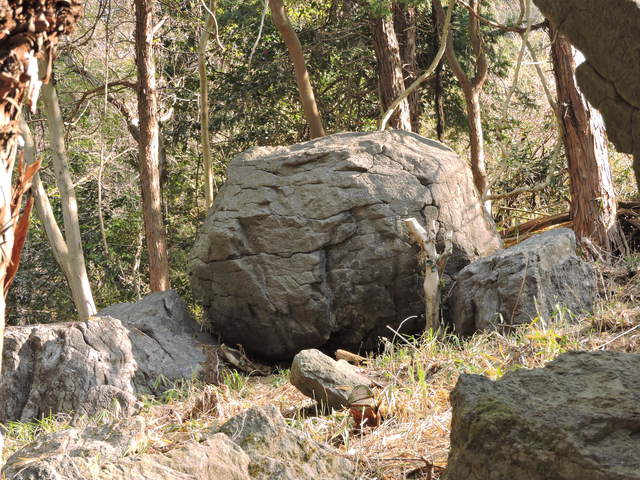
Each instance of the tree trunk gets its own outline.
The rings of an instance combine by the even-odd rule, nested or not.
[[[444,92],[442,82],[442,75],[444,64],[444,60],[442,60],[436,68],[433,83],[433,87],[436,122],[436,133],[438,140],[442,142],[444,138],[445,125],[446,121],[444,106]],[[436,9],[432,4],[431,13],[431,21],[434,27],[436,33],[435,38],[440,38],[441,34],[441,29],[437,18]]]
[[[0,18],[2,22],[0,33],[0,361],[2,356],[6,304],[5,299],[6,292],[5,283],[14,255],[14,232],[16,225],[12,217],[11,201],[12,197],[12,173],[18,146],[20,104],[26,99],[34,111],[40,85],[40,76],[36,58],[45,57],[52,61],[58,37],[71,32],[82,12],[82,3],[78,0],[59,2],[51,0],[42,0],[38,2],[0,2]],[[2,462],[3,434],[0,428],[0,465]],[[44,76],[44,82],[48,81],[48,69]]]
[[[467,109],[467,117],[469,128],[471,167],[475,186],[481,196],[486,192],[488,186],[483,136],[483,130],[481,118],[480,91],[474,88],[463,88]]]
[[[306,67],[302,46],[296,33],[292,27],[286,12],[284,4],[282,0],[269,0],[269,5],[271,12],[273,21],[280,33],[287,48],[289,55],[294,67],[296,81],[305,116],[310,128],[310,134],[311,138],[323,137],[325,134],[321,117],[315,98],[313,88],[311,84],[310,77]]]
[[[480,31],[480,24],[478,20],[480,0],[469,0],[469,7],[476,15],[470,14],[468,27],[471,46],[475,57],[475,62],[473,76],[467,74],[458,61],[454,48],[453,35],[448,36],[446,51],[447,60],[463,91],[465,98],[470,140],[470,160],[475,186],[482,198],[485,194],[488,187],[481,115],[480,97],[484,83],[488,77],[488,60],[484,49]],[[439,25],[444,24],[444,11],[440,0],[433,0],[433,6],[436,10]]]
[[[396,35],[392,16],[373,17],[373,40],[378,69],[378,79],[382,112],[387,111],[392,102],[403,93],[405,89],[399,43]],[[403,99],[389,121],[389,125],[394,128],[412,131],[411,117],[408,99]]]
[[[214,188],[213,169],[211,157],[209,131],[209,110],[208,81],[206,71],[206,56],[207,46],[211,31],[214,27],[214,17],[207,11],[206,19],[199,43],[198,67],[200,87],[200,113],[201,137],[204,177],[205,201],[205,209],[209,209],[213,202],[214,192]],[[211,12],[215,13],[215,0],[210,0],[209,5]]]
[[[552,41],[551,47],[558,99],[557,103],[564,128],[564,143],[570,180],[571,200],[570,212],[576,236],[580,239],[587,238],[607,253],[622,246],[622,242],[616,216],[617,208],[609,161],[605,127],[600,113],[591,106],[578,88],[575,77],[576,59],[577,53],[563,35],[552,28],[550,34]]]
[[[135,34],[136,63],[138,75],[138,114],[140,123],[139,158],[139,167],[145,232],[149,261],[150,287],[151,291],[163,291],[170,288],[166,234],[162,214],[160,184],[159,157],[159,130],[157,108],[157,98],[153,49],[153,24],[154,0],[135,0],[136,29]]]
[[[54,168],[63,210],[64,228],[67,240],[63,235],[58,225],[44,187],[38,173],[33,179],[32,190],[35,200],[36,212],[43,225],[55,258],[67,280],[78,315],[80,321],[84,321],[96,313],[96,309],[85,265],[77,214],[77,203],[66,160],[66,153],[61,129],[62,123],[61,119],[56,120],[60,113],[55,89],[51,85],[50,92],[43,91],[47,119],[50,131],[51,143],[54,153]],[[35,144],[28,125],[22,120],[21,126],[24,143],[24,149],[25,161],[29,164],[36,162]]]
[[[63,217],[65,237],[68,253],[67,260],[69,272],[68,279],[74,301],[80,320],[84,321],[97,312],[88,278],[85,264],[79,223],[77,202],[68,164],[67,154],[64,141],[63,121],[55,88],[51,83],[42,87],[45,112],[49,134],[50,146],[53,151],[53,165],[56,181],[60,195]]]
[[[415,81],[418,76],[416,37],[417,28],[416,25],[416,7],[395,2],[393,6],[393,10],[394,28],[399,45],[401,62],[405,88],[407,88]],[[422,112],[422,107],[420,97],[420,93],[417,89],[410,93],[407,98],[409,109],[412,131],[418,133],[420,129],[420,119]]]

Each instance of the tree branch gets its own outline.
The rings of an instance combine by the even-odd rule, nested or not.
[[[388,109],[384,114],[379,123],[379,130],[385,130],[389,120],[395,110],[405,98],[407,98],[413,91],[417,89],[420,84],[429,79],[439,64],[446,48],[449,35],[452,13],[455,6],[456,0],[453,0],[449,6],[443,30],[440,41],[440,46],[429,68],[422,74],[392,102]]]

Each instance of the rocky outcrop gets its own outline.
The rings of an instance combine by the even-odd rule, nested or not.
[[[191,480],[249,480],[248,466],[250,459],[228,436],[220,433],[210,435],[202,442],[192,442],[163,454],[139,454],[146,442],[144,418],[136,417],[130,422],[106,426],[68,429],[44,436],[17,452],[9,458],[2,472],[7,479],[18,480]]]
[[[576,257],[576,243],[573,231],[563,228],[549,231],[532,237],[515,246],[497,252],[474,262],[460,271],[447,303],[447,317],[459,335],[470,335],[479,330],[494,330],[529,322],[538,315],[548,320],[556,309],[563,308],[577,314],[591,310],[596,296],[595,273],[592,266]]]
[[[541,369],[522,369],[507,374],[497,382],[477,375],[462,375],[451,395],[453,409],[451,441],[447,475],[447,480],[501,480],[506,479],[553,480],[640,480],[640,355],[608,352],[574,352],[565,354]]]
[[[274,406],[254,407],[233,418],[223,425],[220,431],[227,435],[247,453],[250,458],[249,471],[252,479],[263,480],[277,479],[282,480],[320,479],[351,480],[356,477],[353,462],[326,446],[313,441],[299,431],[287,426],[282,416]]]
[[[620,152],[635,153],[636,162],[640,162],[640,41],[640,2],[636,0],[533,0],[544,15],[552,21],[558,28],[585,56],[586,61],[577,68],[576,75],[580,87],[590,101],[602,114],[606,124],[608,137],[613,141]]]
[[[94,413],[114,401],[118,402],[120,412],[124,415],[135,413],[138,406],[132,395],[139,393],[160,393],[178,379],[189,378],[202,372],[206,360],[200,341],[212,344],[212,339],[201,334],[198,326],[189,316],[185,305],[174,291],[149,295],[139,302],[117,305],[104,310],[86,322],[75,322],[14,327],[8,327],[5,332],[2,369],[0,380],[0,422],[19,420],[24,421],[59,412]]]
[[[338,410],[349,406],[349,398],[351,390],[355,387],[363,385],[368,386],[372,385],[371,380],[357,372],[357,369],[344,360],[336,361],[316,349],[310,349],[299,352],[294,358],[290,370],[290,382],[305,395],[317,401],[321,406]]]
[[[379,336],[390,334],[387,324],[396,329],[403,320],[423,312],[420,271],[417,247],[411,243],[402,219],[415,216],[423,221],[438,221],[438,241],[443,241],[446,232],[452,231],[454,252],[447,266],[448,275],[454,274],[471,261],[500,247],[493,225],[485,217],[466,163],[444,145],[407,132],[388,131],[372,133],[343,133],[288,147],[254,148],[236,157],[229,165],[227,180],[199,233],[191,255],[190,272],[195,298],[203,305],[209,322],[228,344],[243,344],[247,350],[272,358],[290,358],[302,349],[316,347],[357,349],[376,347]],[[406,321],[402,332],[415,332],[423,326],[423,320]]]
[[[219,432],[215,428],[199,442],[188,442],[165,453],[144,453],[148,440],[144,418],[136,417],[130,421],[103,426],[68,429],[41,437],[35,442],[16,452],[8,459],[2,472],[7,479],[18,480],[166,480],[298,480],[308,478],[332,480],[350,480],[356,477],[353,462],[337,454],[334,450],[310,440],[300,432],[288,427],[278,410],[273,406],[251,409],[228,421]]]
[[[97,315],[102,317],[107,316],[120,320],[127,329],[137,367],[133,379],[135,391],[139,393],[145,392],[157,394],[167,388],[157,383],[161,377],[171,384],[180,379],[189,379],[202,373],[206,360],[202,345],[215,345],[213,338],[196,323],[189,313],[184,302],[175,291],[167,291],[148,295],[138,302],[117,304],[101,310]]]

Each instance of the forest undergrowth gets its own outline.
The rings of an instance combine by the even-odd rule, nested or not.
[[[596,264],[599,289],[599,297],[593,314],[579,317],[564,309],[557,309],[551,318],[538,317],[529,325],[519,327],[511,332],[479,333],[464,341],[452,335],[436,336],[428,332],[417,338],[404,337],[384,342],[380,354],[370,356],[359,368],[379,385],[374,391],[383,418],[379,426],[358,431],[348,411],[319,412],[311,400],[301,394],[288,381],[288,369],[279,369],[266,376],[252,376],[229,369],[221,369],[219,386],[192,380],[167,390],[159,399],[145,398],[142,413],[148,427],[146,437],[129,454],[163,453],[188,442],[199,441],[215,426],[250,407],[273,404],[278,407],[290,425],[305,432],[310,438],[332,445],[344,455],[357,460],[361,479],[438,478],[446,466],[451,416],[449,396],[460,374],[467,373],[484,375],[493,379],[520,368],[538,368],[565,352],[577,350],[588,351],[605,350],[631,352],[640,352],[640,253],[619,260],[612,265]],[[39,435],[70,427],[70,419],[59,415],[31,423],[14,422],[8,425],[5,453],[6,458]],[[85,422],[108,422],[114,419],[107,412]]]

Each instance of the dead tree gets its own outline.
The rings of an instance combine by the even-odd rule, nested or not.
[[[440,316],[440,302],[441,296],[440,279],[447,261],[452,252],[451,232],[448,233],[445,240],[445,247],[442,253],[438,253],[436,246],[437,223],[433,220],[427,230],[419,224],[415,218],[410,218],[405,220],[405,222],[411,236],[421,248],[421,254],[424,259],[425,266],[423,287],[425,299],[425,316],[426,330],[431,330],[435,332],[441,327]]]

